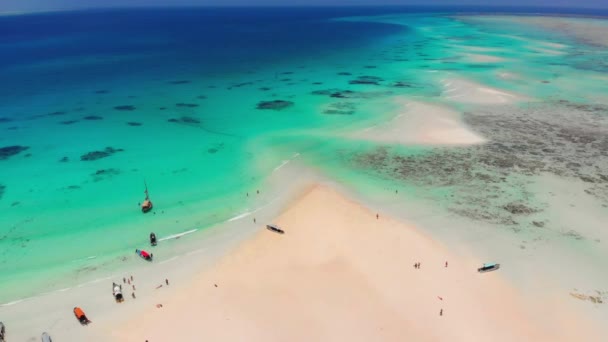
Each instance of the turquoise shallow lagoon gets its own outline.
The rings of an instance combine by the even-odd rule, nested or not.
[[[0,303],[94,279],[125,266],[124,262],[134,259],[133,250],[147,245],[147,235],[153,230],[160,238],[197,230],[183,238],[195,239],[201,230],[226,221],[247,211],[255,201],[255,193],[278,166],[298,153],[303,163],[348,186],[371,193],[399,187],[404,195],[424,197],[449,211],[456,186],[399,177],[378,165],[360,162],[379,148],[387,148],[390,155],[408,157],[436,155],[436,148],[425,146],[390,146],[344,138],[342,133],[374,125],[396,115],[392,99],[399,97],[451,106],[463,113],[474,109],[470,104],[452,102],[445,93],[445,79],[459,78],[527,96],[533,101],[552,103],[560,100],[587,106],[604,100],[606,50],[585,44],[558,33],[506,21],[494,26],[491,20],[440,13],[391,13],[385,9],[372,16],[361,10],[198,10],[77,12],[0,17],[0,146],[3,150],[0,161]],[[144,216],[138,206],[143,196],[145,179],[156,208]],[[160,253],[167,259],[178,240],[171,240]],[[527,191],[514,191],[509,196],[521,201]]]

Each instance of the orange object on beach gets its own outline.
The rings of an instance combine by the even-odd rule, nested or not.
[[[81,308],[77,307],[74,307],[73,311],[76,317],[82,325],[86,325],[86,324],[90,323],[90,321],[86,316],[84,312]]]

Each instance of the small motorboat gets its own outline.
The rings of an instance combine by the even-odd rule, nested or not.
[[[122,286],[118,284],[114,283],[113,284],[113,295],[116,301],[116,302],[120,303],[124,301],[124,298],[122,292]]]
[[[155,233],[151,232],[153,233],[150,233],[150,243],[152,246],[156,246],[157,244],[157,239]]]
[[[153,206],[153,205],[150,199],[149,198],[149,194],[147,186],[147,184],[144,180],[145,188],[145,194],[146,196],[144,201],[143,201],[141,205],[141,209],[143,213],[146,213],[152,210]]]
[[[148,261],[152,261],[153,257],[153,254],[147,252],[147,251],[136,249],[136,252],[139,256]]]
[[[484,265],[476,270],[481,273],[488,272],[497,270],[500,268],[500,264],[496,263],[485,263]]]
[[[87,318],[87,317],[82,309],[78,307],[74,307],[73,311],[76,317],[82,325],[87,325],[92,322]]]
[[[41,339],[42,342],[52,342],[52,340],[50,336],[47,332],[43,332]]]
[[[272,231],[279,234],[283,234],[286,232],[276,225],[272,224],[266,226],[268,230]]]

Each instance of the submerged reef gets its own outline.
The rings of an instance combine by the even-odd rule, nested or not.
[[[7,123],[12,121],[12,119],[4,117],[0,117],[0,123]]]
[[[463,147],[429,147],[422,153],[411,154],[400,152],[389,147],[379,147],[371,151],[356,154],[346,157],[354,166],[379,174],[386,178],[427,188],[447,200],[448,209],[452,212],[472,219],[511,226],[515,231],[528,227],[536,229],[545,228],[545,223],[536,215],[544,211],[543,204],[533,202],[533,193],[529,187],[534,177],[548,174],[582,181],[584,192],[608,208],[608,126],[608,106],[594,105],[558,101],[546,104],[535,103],[524,106],[485,106],[464,114],[465,123],[474,130],[489,139],[488,143]],[[576,237],[571,234],[563,236]]]
[[[350,102],[337,102],[335,103],[329,104],[325,110],[324,109],[323,114],[332,115],[353,115],[355,112],[356,106],[354,103]]]
[[[333,89],[316,90],[310,93],[314,95],[319,95],[328,96],[332,98],[341,98],[346,99],[350,98],[354,99],[356,98],[367,99],[386,96],[393,94],[389,91],[378,91],[372,92],[370,91],[366,92],[347,90],[333,88]]]
[[[12,146],[8,146],[0,148],[0,160],[4,160],[9,158],[22,152],[29,149],[29,147],[27,146],[14,145]]]
[[[127,125],[132,126],[142,126],[142,123],[138,122],[127,122]]]
[[[193,117],[185,116],[183,116],[179,118],[174,118],[168,119],[168,122],[176,123],[189,124],[199,124],[202,122],[198,119]]]
[[[262,110],[281,110],[285,109],[294,105],[295,104],[291,101],[281,100],[275,100],[271,101],[261,101],[258,103],[256,108]]]
[[[61,121],[60,124],[65,125],[71,125],[78,122],[78,120],[67,120],[65,121]]]
[[[91,115],[83,117],[83,120],[95,121],[96,120],[102,120],[103,118],[104,117],[94,115]]]
[[[107,169],[102,169],[98,170],[92,174],[91,175],[94,181],[97,182],[120,174],[122,172],[118,169],[114,168],[109,168]]]
[[[104,150],[100,151],[95,151],[89,152],[81,156],[80,159],[82,161],[92,161],[108,157],[118,152],[121,152],[125,150],[123,149],[117,149],[110,147],[106,147]]]
[[[191,82],[190,80],[177,80],[173,81],[169,81],[168,84],[178,85],[181,84],[187,84]]]
[[[198,104],[186,103],[175,103],[176,107],[177,107],[194,108],[199,106]]]
[[[3,197],[6,187],[5,185],[1,184],[0,185],[0,200]]]
[[[64,111],[54,111],[56,112],[52,112],[47,115],[49,116],[59,116],[64,115],[67,113]]]
[[[360,76],[353,80],[349,81],[349,84],[359,84],[376,85],[380,85],[379,81],[380,82],[384,81],[383,80],[382,78],[374,76]]]
[[[136,107],[132,105],[118,105],[120,106],[115,106],[114,109],[120,111],[132,111],[136,110]]]

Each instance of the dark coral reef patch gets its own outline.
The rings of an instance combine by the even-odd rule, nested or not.
[[[375,76],[361,76],[353,80],[349,81],[349,84],[358,84],[375,85],[379,85],[379,82],[382,82],[383,80],[382,78]]]
[[[294,105],[295,104],[291,101],[281,100],[275,100],[271,101],[260,101],[257,105],[256,109],[267,110],[281,110],[285,109]]]
[[[91,115],[83,117],[84,120],[94,121],[97,120],[102,120],[103,118],[104,117],[94,115]]]
[[[189,108],[194,108],[199,106],[198,104],[188,103],[176,103],[176,107]]]
[[[142,126],[142,123],[138,122],[127,122],[127,125],[132,126]]]
[[[22,152],[29,149],[30,148],[26,146],[15,145],[11,146],[8,146],[0,148],[0,160],[4,160],[9,158]]]
[[[117,149],[110,147],[106,147],[104,150],[100,151],[95,151],[89,152],[85,154],[80,157],[81,161],[92,161],[108,157],[118,152],[121,152],[125,150],[121,149]]]
[[[115,106],[114,109],[120,111],[132,111],[136,110],[136,107],[132,105],[118,105],[120,106]]]

